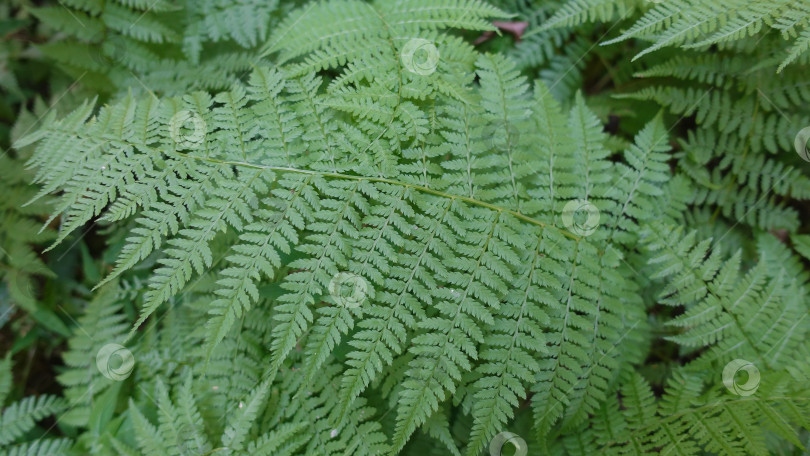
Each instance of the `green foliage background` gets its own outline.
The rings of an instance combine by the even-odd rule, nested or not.
[[[0,455],[412,455],[546,454],[807,455],[810,442],[810,282],[810,163],[796,138],[810,123],[810,0],[376,0],[61,0],[10,0],[0,6],[0,190]],[[724,384],[724,368],[740,358],[757,368],[756,391],[743,395]],[[359,307],[347,306],[330,291],[333,279],[348,272],[368,284]],[[566,206],[582,199],[599,209],[599,222],[593,234],[566,219]],[[436,52],[436,66],[413,72],[407,48],[415,39]],[[132,353],[133,369],[99,357],[113,343]],[[749,371],[733,377],[737,385],[756,380]],[[516,437],[500,449],[507,431]]]

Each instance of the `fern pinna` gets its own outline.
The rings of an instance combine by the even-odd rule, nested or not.
[[[716,142],[712,132],[698,132],[676,151],[663,111],[646,122],[629,142],[612,137],[581,92],[561,101],[555,84],[528,78],[511,57],[477,50],[452,30],[493,31],[490,21],[511,15],[478,0],[332,1],[313,2],[292,12],[259,48],[252,70],[225,90],[170,96],[124,94],[99,108],[90,100],[64,117],[48,116],[39,130],[16,143],[17,148],[37,147],[31,161],[42,196],[59,195],[51,220],[60,219],[59,243],[93,222],[105,225],[120,238],[115,263],[99,285],[83,326],[92,336],[75,338],[64,358],[71,369],[61,378],[82,412],[69,412],[70,424],[97,430],[94,454],[416,454],[424,450],[473,456],[489,450],[502,431],[517,430],[531,454],[760,454],[801,446],[807,424],[807,274],[795,253],[761,234],[757,252],[731,252],[696,231],[683,232],[703,182],[685,169],[696,154],[671,162],[692,145]],[[86,356],[108,341],[127,345],[137,359],[131,382],[122,385],[94,372]],[[742,400],[728,392],[719,378],[725,364],[740,357],[756,363],[767,378],[757,396]],[[664,366],[667,388],[655,394],[639,370],[656,342],[670,341],[692,361],[682,367]],[[719,165],[715,179],[740,178],[752,165],[744,157]],[[135,299],[140,312],[126,335],[124,301]],[[351,300],[337,291],[336,278],[352,280]],[[804,194],[804,182],[780,187],[785,194]],[[632,96],[653,99],[658,88]],[[585,222],[572,208],[587,207]],[[765,218],[751,227],[771,228]],[[797,220],[787,208],[782,220]],[[101,396],[110,409],[98,410]]]

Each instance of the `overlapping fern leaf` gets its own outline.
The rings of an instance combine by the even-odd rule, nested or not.
[[[49,242],[55,238],[55,231],[51,229],[41,229],[39,217],[48,217],[50,197],[31,205],[25,205],[37,192],[37,188],[26,182],[30,176],[24,169],[24,160],[4,154],[0,159],[0,189],[6,197],[0,210],[0,269],[8,299],[6,304],[15,305],[34,314],[38,309],[35,288],[35,275],[52,276],[53,274],[31,248],[32,244]]]
[[[757,265],[742,276],[740,268],[742,254],[739,250],[726,260],[718,250],[710,252],[710,239],[698,243],[693,232],[683,236],[680,230],[654,224],[646,234],[646,247],[652,251],[650,262],[658,270],[654,278],[667,278],[668,284],[662,292],[662,297],[667,303],[686,306],[686,312],[667,323],[684,331],[669,339],[686,346],[712,347],[693,363],[699,365],[717,361],[727,362],[744,355],[761,365],[776,368],[790,365],[794,359],[792,355],[805,338],[807,326],[801,323],[806,310],[800,301],[806,290],[806,278],[792,276],[796,269],[778,261],[770,261],[764,256],[777,248],[763,249]]]
[[[594,416],[594,426],[577,435],[570,436],[564,444],[568,454],[577,455],[596,454],[666,454],[677,455],[698,454],[701,450],[723,455],[748,454],[769,454],[767,441],[772,433],[792,442],[797,447],[801,446],[798,435],[790,426],[808,427],[807,414],[806,386],[797,381],[801,377],[792,377],[783,371],[777,376],[772,374],[768,382],[763,383],[756,396],[740,397],[705,386],[699,375],[676,372],[668,381],[663,396],[656,398],[646,380],[637,374],[629,378],[622,387],[618,397],[611,397]],[[766,426],[776,425],[766,431]]]
[[[69,0],[55,4],[30,8],[31,13],[46,26],[59,32],[52,40],[39,46],[44,55],[58,63],[61,69],[85,87],[104,94],[115,94],[123,88],[130,87],[139,91],[175,94],[184,92],[190,88],[209,89],[224,89],[246,71],[258,57],[259,44],[266,41],[271,24],[277,23],[281,8],[278,1],[259,1],[247,0],[235,2],[218,0],[171,2],[165,0],[147,1],[114,0],[107,2],[84,0]],[[232,43],[241,52],[229,52],[232,48],[222,43]]]
[[[0,455],[66,455],[71,443],[69,439],[42,438],[42,430],[37,428],[36,423],[48,417],[62,413],[67,407],[67,402],[62,398],[52,395],[31,396],[15,401],[10,401],[10,394],[12,390],[12,376],[10,356],[6,356],[0,363],[0,403],[3,407],[0,417]]]
[[[810,123],[805,106],[808,98],[800,55],[806,47],[798,38],[808,23],[806,1],[733,2],[721,4],[715,2],[689,1],[650,3],[638,11],[632,2],[576,1],[564,4],[554,17],[534,30],[568,30],[591,21],[606,22],[622,19],[632,19],[632,25],[614,39],[607,39],[619,27],[620,21],[600,36],[598,44],[613,48],[621,41],[632,39],[654,43],[639,52],[637,58],[649,53],[634,68],[636,83],[613,76],[614,83],[628,87],[619,89],[617,96],[626,99],[650,101],[667,108],[673,116],[671,123],[694,120],[699,128],[687,133],[688,140],[680,140],[679,166],[697,184],[692,203],[717,209],[727,219],[763,229],[796,229],[799,217],[786,201],[792,198],[807,199],[810,182],[797,165],[801,164],[793,150],[796,134]],[[677,53],[665,52],[668,46],[682,47]],[[785,30],[781,37],[774,29]]]
[[[754,2],[737,0],[721,3],[702,0],[680,0],[664,2],[653,2],[589,0],[569,0],[557,11],[542,28],[569,27],[589,22],[614,22],[633,17],[633,23],[618,37],[604,44],[608,44],[634,38],[652,43],[636,55],[636,59],[665,47],[674,46],[690,49],[706,49],[710,46],[731,47],[734,43],[750,36],[755,36],[764,30],[772,30],[780,35],[778,70],[782,70],[792,63],[806,61],[808,57],[805,53],[810,47],[808,40],[808,25],[810,21],[810,6],[803,0],[769,0]],[[632,16],[639,8],[643,13],[639,17]]]

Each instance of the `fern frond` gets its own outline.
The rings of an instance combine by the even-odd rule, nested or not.
[[[438,301],[435,305],[440,314],[421,323],[421,329],[429,331],[416,336],[411,351],[416,357],[411,363],[400,399],[397,425],[393,440],[393,448],[398,451],[414,431],[438,406],[448,392],[455,391],[454,383],[460,380],[460,369],[470,370],[469,359],[478,357],[475,345],[483,341],[482,335],[474,321],[493,324],[492,310],[498,310],[500,297],[506,292],[505,283],[513,281],[509,265],[515,266],[521,263],[512,248],[518,248],[506,233],[514,233],[516,220],[504,217],[500,214],[484,218],[484,214],[476,215],[490,223],[466,227],[461,222],[454,228],[466,231],[466,245],[460,247],[467,258],[449,262],[448,278],[451,285],[460,289],[441,289],[434,292]],[[460,222],[475,218],[476,214],[470,209],[453,205],[450,214]]]
[[[505,13],[479,0],[444,0],[438,3],[424,0],[409,0],[401,2],[378,2],[371,4],[355,0],[332,0],[326,2],[314,3],[291,14],[271,36],[264,52],[269,53],[280,51],[280,61],[285,62],[305,54],[322,59],[331,59],[329,55],[339,55],[341,63],[347,60],[354,60],[376,49],[390,49],[393,45],[388,41],[419,37],[418,32],[455,27],[471,30],[494,30],[485,18],[491,17],[508,17]],[[328,68],[333,65],[320,64],[320,68]],[[398,48],[406,43],[394,43]],[[359,46],[351,45],[365,43]]]
[[[11,443],[34,427],[36,422],[48,416],[62,412],[66,408],[67,404],[63,399],[55,396],[45,395],[37,397],[27,397],[4,408],[2,415],[0,415],[0,445],[5,445]]]
[[[482,363],[475,370],[482,377],[472,386],[476,392],[472,413],[474,422],[466,455],[476,455],[502,427],[525,396],[525,385],[531,384],[540,367],[535,358],[539,354],[547,352],[543,328],[549,324],[549,318],[542,309],[554,306],[556,299],[546,290],[559,288],[563,285],[548,272],[553,269],[553,255],[557,254],[556,245],[560,240],[551,237],[548,232],[532,233],[536,240],[534,246],[528,245],[521,262],[530,265],[524,275],[516,280],[515,286],[507,295],[494,317],[494,322],[484,340],[484,345],[489,348],[481,352]]]
[[[68,439],[41,439],[30,443],[24,443],[0,449],[0,455],[7,456],[64,456],[68,455],[72,442]]]
[[[780,270],[774,274],[767,271],[764,259],[744,276],[740,277],[740,252],[735,253],[730,259],[723,261],[717,251],[708,254],[709,241],[696,242],[693,232],[684,236],[677,230],[652,225],[647,232],[647,246],[655,253],[649,263],[657,265],[657,277],[669,277],[670,283],[661,294],[669,301],[687,305],[687,312],[670,321],[669,325],[684,328],[684,333],[668,338],[686,346],[712,346],[711,350],[703,355],[695,362],[699,365],[717,360],[728,361],[737,357],[746,356],[766,366],[785,366],[793,359],[784,351],[784,347],[797,343],[803,333],[810,328],[807,324],[794,326],[803,311],[789,295],[798,285],[795,279],[789,284],[784,284],[786,271]],[[664,238],[668,245],[674,237],[683,256],[677,259],[671,255],[672,249],[661,244]],[[698,301],[696,305],[689,305],[694,300]]]
[[[542,31],[553,28],[564,27],[569,27],[589,22],[614,22],[623,18],[633,11],[633,2],[622,1],[592,0],[571,0],[560,7],[557,11],[539,30]]]
[[[617,423],[604,423],[597,438],[603,454],[657,454],[661,452],[686,455],[706,450],[725,455],[744,454],[754,455],[765,454],[765,436],[761,430],[763,424],[773,425],[779,434],[787,436],[798,445],[794,428],[804,424],[806,420],[792,412],[806,408],[807,404],[798,391],[786,392],[785,375],[775,372],[774,385],[761,395],[751,396],[742,398],[719,394],[711,389],[705,392],[699,376],[677,373],[668,381],[664,395],[657,405],[647,381],[637,375],[622,388],[622,400],[627,408],[620,413],[621,421]]]
[[[64,395],[71,403],[71,409],[60,418],[61,422],[78,426],[87,424],[93,399],[97,395],[103,393],[113,382],[101,375],[96,360],[97,354],[104,345],[122,340],[129,323],[123,312],[117,283],[113,282],[101,288],[87,307],[85,314],[78,319],[80,330],[76,331],[68,343],[68,350],[64,352],[63,359],[68,369],[57,377],[61,384],[66,388]]]

